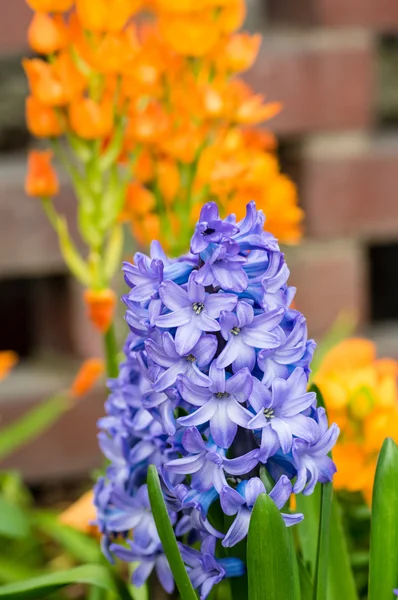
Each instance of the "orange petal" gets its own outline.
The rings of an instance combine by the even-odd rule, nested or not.
[[[32,10],[44,13],[59,13],[68,11],[73,6],[74,0],[26,0],[28,4]]]
[[[14,366],[18,362],[18,357],[16,353],[12,351],[0,351],[0,381],[8,376],[9,373]]]
[[[99,378],[104,372],[104,360],[97,358],[93,358],[85,361],[82,365],[70,389],[70,393],[73,398],[78,398],[84,396],[92,389]]]
[[[39,54],[53,54],[66,46],[68,39],[67,29],[65,24],[61,15],[57,15],[52,17],[46,13],[35,13],[28,29],[28,41],[32,49]]]
[[[60,113],[58,113],[51,107],[44,105],[33,96],[29,96],[26,100],[26,120],[29,131],[35,136],[40,138],[55,137],[62,135],[65,130],[66,124],[64,116]]]
[[[112,322],[116,303],[116,295],[111,289],[104,289],[102,290],[86,290],[84,293],[84,299],[87,307],[89,319],[100,332],[105,333],[109,328]]]
[[[91,489],[69,507],[59,516],[59,520],[62,524],[70,526],[77,530],[93,535],[99,535],[98,528],[90,523],[96,519],[96,512],[94,504],[94,497],[93,492]]]
[[[51,197],[57,194],[59,190],[59,184],[57,175],[51,164],[52,155],[52,151],[36,151],[34,150],[29,153],[28,160],[28,167],[25,182],[25,190],[28,196],[45,198],[47,197]]]
[[[376,351],[374,343],[369,340],[362,338],[350,338],[339,343],[330,350],[324,359],[319,372],[323,374],[331,371],[348,370],[366,367],[374,363],[376,356]]]

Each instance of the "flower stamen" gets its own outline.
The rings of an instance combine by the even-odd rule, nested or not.
[[[195,313],[195,314],[200,315],[203,310],[204,310],[205,306],[204,304],[199,302],[195,302],[192,306],[192,308]]]

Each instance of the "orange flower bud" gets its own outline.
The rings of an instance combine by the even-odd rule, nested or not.
[[[52,155],[52,151],[36,151],[34,150],[29,153],[27,174],[25,182],[25,190],[28,196],[45,198],[47,197],[51,197],[57,194],[59,190],[59,184],[57,175],[51,164]]]
[[[94,505],[94,498],[93,491],[91,490],[82,496],[74,503],[65,510],[59,517],[59,521],[63,524],[72,527],[77,530],[92,536],[99,536],[99,532],[96,526],[90,523],[96,519],[96,511]]]
[[[43,138],[60,136],[65,130],[65,120],[63,115],[57,114],[53,108],[43,105],[34,96],[29,96],[26,100],[26,116],[27,126],[29,130],[34,136]]]
[[[113,104],[110,96],[105,96],[101,102],[99,103],[90,98],[80,98],[73,101],[69,109],[69,115],[71,127],[79,137],[88,140],[107,137],[111,134],[114,125],[113,110]]]
[[[99,378],[104,372],[104,360],[97,358],[93,358],[85,361],[82,365],[70,389],[70,395],[74,398],[78,398],[87,394],[93,387]]]
[[[153,193],[142,186],[137,182],[133,182],[128,186],[127,191],[125,205],[121,218],[121,220],[129,220],[135,217],[142,217],[155,210],[156,206],[156,200]]]
[[[239,105],[234,118],[235,121],[240,124],[249,125],[260,123],[273,118],[282,110],[282,106],[280,102],[272,102],[263,104],[263,96],[259,95],[253,95]]]
[[[58,51],[66,46],[68,39],[67,31],[62,15],[57,15],[53,17],[47,14],[38,12],[34,15],[32,20],[28,29],[28,41],[32,49],[39,54],[51,54]]]
[[[47,106],[62,106],[67,104],[86,87],[86,80],[77,68],[68,52],[62,51],[57,57],[56,61],[50,64],[40,59],[23,60],[22,63],[28,78],[30,89],[33,96],[43,104]]]
[[[105,333],[109,328],[112,322],[116,303],[116,295],[111,289],[95,290],[89,290],[85,290],[84,297],[88,312],[88,318],[100,332]]]
[[[136,140],[143,143],[149,143],[158,142],[160,137],[164,136],[169,129],[170,121],[168,116],[160,104],[153,102],[147,104],[144,110],[132,114],[130,118],[130,122],[128,126],[127,135],[132,137]]]
[[[18,357],[16,353],[12,351],[0,351],[0,381],[8,376],[9,373],[14,366],[18,362]]]
[[[74,0],[26,0],[31,9],[35,11],[46,13],[59,13],[68,11],[73,5]]]
[[[242,26],[246,16],[246,5],[245,0],[231,0],[223,9],[220,13],[218,20],[221,31],[224,33],[230,34],[238,29]]]
[[[133,14],[137,12],[142,6],[142,0],[94,0],[76,0],[76,9],[80,22],[85,29],[96,32],[109,31],[120,31],[126,24]]]
[[[150,152],[146,149],[143,149],[140,153],[136,162],[133,167],[133,176],[137,179],[142,183],[147,183],[153,179],[154,175],[154,162]]]

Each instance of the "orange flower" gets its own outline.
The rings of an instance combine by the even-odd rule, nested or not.
[[[164,159],[158,161],[157,168],[157,181],[160,192],[166,203],[170,203],[174,199],[178,192],[180,187],[180,174],[176,162],[171,159]]]
[[[45,198],[47,197],[51,197],[57,194],[59,190],[59,184],[57,175],[51,164],[52,155],[52,151],[36,151],[34,150],[29,153],[27,174],[25,182],[25,190],[28,196]]]
[[[96,526],[91,524],[96,518],[96,512],[94,504],[94,495],[92,490],[90,490],[64,511],[59,517],[59,521],[63,524],[93,536],[99,536],[99,532]]]
[[[366,501],[371,502],[372,488],[378,453],[385,438],[390,436],[398,442],[398,363],[390,359],[376,360],[376,347],[371,341],[359,338],[353,338],[336,345],[325,358],[314,380],[323,394],[330,418],[338,423],[342,433],[332,454],[338,469],[334,483],[338,489],[345,489],[351,491],[361,491]]]
[[[42,104],[33,96],[29,96],[26,100],[26,116],[27,126],[30,132],[35,136],[40,138],[55,137],[60,136],[65,130],[66,125],[64,116],[56,113],[56,111],[52,108]]]
[[[95,32],[112,31],[120,31],[131,17],[135,13],[142,7],[142,0],[94,0],[76,0],[76,8],[79,19],[83,27],[88,30]]]
[[[48,14],[36,12],[28,29],[28,41],[32,49],[39,54],[51,54],[56,52],[63,48],[67,45],[68,39],[67,29],[62,16],[58,15],[52,17]]]
[[[111,289],[95,290],[88,289],[84,293],[84,298],[87,308],[89,319],[98,330],[102,333],[106,333],[112,323],[116,302],[116,295]]]
[[[202,57],[211,51],[215,46],[220,37],[220,30],[211,12],[202,11],[193,15],[178,15],[162,13],[159,18],[159,29],[162,36],[166,43],[176,52],[185,56]]]
[[[127,191],[125,205],[123,212],[121,216],[121,220],[129,220],[136,217],[143,217],[156,209],[156,199],[152,192],[151,192],[142,186],[137,182],[133,182],[128,186]]]
[[[18,361],[18,357],[16,353],[12,351],[0,351],[0,381],[6,378],[11,370]]]
[[[152,240],[160,239],[161,235],[161,228],[159,216],[153,213],[148,213],[144,218],[138,219],[132,218],[132,230],[134,237],[138,242],[140,244],[144,246],[148,246]],[[162,239],[163,246],[166,251],[168,250],[167,241]]]
[[[113,99],[106,95],[101,102],[97,102],[90,98],[83,97],[75,100],[70,104],[69,113],[70,123],[71,127],[78,136],[86,140],[108,137],[112,132],[114,124],[113,109]]]
[[[73,5],[74,0],[26,0],[28,4],[32,10],[44,13],[60,13],[68,11]]]
[[[242,26],[246,16],[246,5],[245,0],[229,0],[225,5],[218,18],[219,25],[223,33],[229,34],[237,30]]]
[[[133,137],[136,141],[144,143],[150,143],[159,142],[161,137],[167,133],[170,123],[169,118],[161,105],[154,101],[148,103],[142,111],[132,112],[130,117],[130,121],[128,126],[127,135]]]
[[[282,110],[282,105],[278,102],[263,103],[264,99],[262,95],[254,95],[249,98],[240,104],[234,116],[234,120],[239,124],[250,125],[257,124],[273,118]]]
[[[68,52],[62,51],[58,56],[55,62],[50,64],[40,59],[26,59],[22,61],[23,66],[27,75],[32,95],[43,104],[47,106],[62,106],[67,104],[85,88],[86,82],[84,77],[77,69]]]
[[[255,61],[258,54],[262,37],[258,34],[252,35],[245,33],[235,34],[228,39],[220,54],[220,58],[218,60],[218,65],[222,68],[236,73],[245,71],[251,67]]]
[[[72,398],[79,398],[87,394],[92,389],[99,378],[104,372],[104,363],[102,359],[94,358],[85,361],[82,365],[70,389],[70,394]]]
[[[154,161],[149,150],[143,149],[140,153],[137,160],[133,166],[133,174],[135,178],[142,183],[147,183],[151,181],[154,176]]]

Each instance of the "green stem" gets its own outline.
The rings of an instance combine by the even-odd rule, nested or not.
[[[104,335],[104,342],[107,374],[111,378],[116,378],[118,374],[118,360],[117,355],[118,355],[116,339],[114,326],[112,323],[107,331]]]

